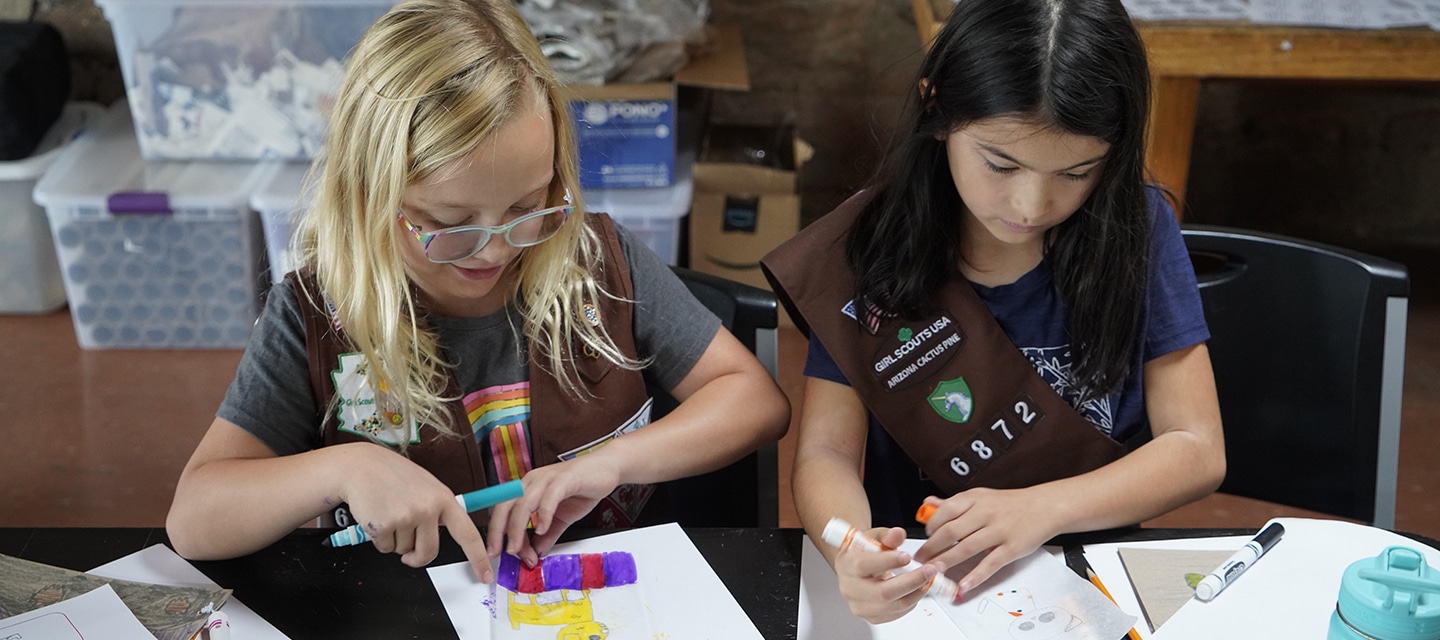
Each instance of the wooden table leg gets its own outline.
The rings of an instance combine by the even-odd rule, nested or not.
[[[1200,78],[1183,76],[1154,76],[1152,80],[1152,99],[1149,130],[1146,144],[1147,166],[1152,178],[1174,194],[1178,203],[1175,211],[1177,219],[1181,219],[1193,141]]]

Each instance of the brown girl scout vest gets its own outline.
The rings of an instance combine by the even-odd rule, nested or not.
[[[951,494],[975,487],[1020,488],[1088,472],[1120,457],[1125,449],[1082,417],[1050,387],[1005,334],[966,279],[956,273],[932,299],[939,311],[914,321],[867,313],[866,306],[852,300],[854,278],[846,259],[846,241],[864,200],[855,196],[761,259],[763,269],[798,326],[818,337],[872,414],[940,489]]]
[[[468,431],[469,422],[454,375],[450,375],[444,395],[455,399],[445,405],[460,437],[448,436],[433,428],[421,429],[385,405],[383,394],[369,394],[368,403],[379,403],[378,411],[341,429],[347,407],[330,408],[337,393],[337,380],[362,380],[357,376],[345,377],[365,365],[345,335],[327,299],[315,300],[319,287],[311,271],[289,274],[300,300],[312,390],[319,410],[324,412],[322,440],[325,446],[352,442],[401,437],[410,438],[404,454],[459,494],[487,486],[481,449]],[[623,369],[585,349],[582,343],[568,345],[562,359],[573,362],[589,395],[581,399],[565,392],[532,341],[529,347],[530,414],[528,435],[531,457],[537,467],[560,461],[608,440],[623,425],[637,428],[649,422],[647,414],[637,423],[631,421],[649,400],[641,372]],[[620,300],[604,296],[585,307],[586,321],[603,324],[620,352],[633,359],[637,358],[633,327],[633,289],[628,267],[611,219],[605,214],[586,214],[585,220],[601,239],[603,262],[597,280],[603,289]],[[654,490],[653,485],[622,485],[596,506],[582,526],[629,526]],[[342,506],[321,517],[321,526],[349,526],[348,507]],[[366,403],[366,392],[342,395],[341,402]],[[471,514],[479,527],[485,525],[487,511]],[[305,286],[300,288],[297,276],[305,278]]]

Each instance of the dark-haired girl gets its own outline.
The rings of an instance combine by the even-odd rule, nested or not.
[[[1161,192],[1144,181],[1143,141],[1150,89],[1143,44],[1119,0],[967,0],[958,3],[922,64],[911,106],[870,186],[765,258],[767,272],[790,312],[810,335],[806,391],[792,484],[800,519],[814,540],[833,516],[861,526],[888,547],[898,546],[922,503],[935,509],[925,525],[930,539],[915,553],[924,570],[889,576],[909,560],[905,552],[841,552],[822,544],[854,613],[874,623],[895,619],[914,607],[928,578],[975,557],[979,562],[958,580],[966,592],[1057,534],[1131,525],[1208,495],[1226,473],[1221,423],[1196,282],[1173,211]]]

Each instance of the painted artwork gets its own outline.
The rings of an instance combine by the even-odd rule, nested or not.
[[[638,574],[634,557],[628,551],[553,555],[544,558],[534,567],[527,567],[513,555],[502,554],[497,575],[495,596],[488,605],[498,622],[509,622],[510,634],[501,629],[493,635],[503,638],[542,638],[560,640],[606,640],[610,638],[649,638],[638,582]]]
[[[763,640],[752,622],[679,525],[668,524],[632,529],[556,545],[535,567],[527,567],[513,556],[503,555],[493,563],[497,573],[495,585],[479,582],[467,561],[426,569],[460,640]]]

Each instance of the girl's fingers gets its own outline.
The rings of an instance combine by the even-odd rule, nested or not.
[[[403,553],[401,559],[407,566],[419,568],[427,565],[438,555],[439,543],[438,523],[427,522],[422,524],[414,531],[414,546],[410,551]]]
[[[389,529],[388,527],[376,525],[373,521],[367,521],[364,527],[371,540],[374,547],[379,551],[383,553],[392,553],[396,548],[396,543],[393,530]]]
[[[492,558],[498,557],[503,549],[510,514],[517,500],[505,502],[493,507],[489,519],[486,536],[484,543],[487,556]]]

